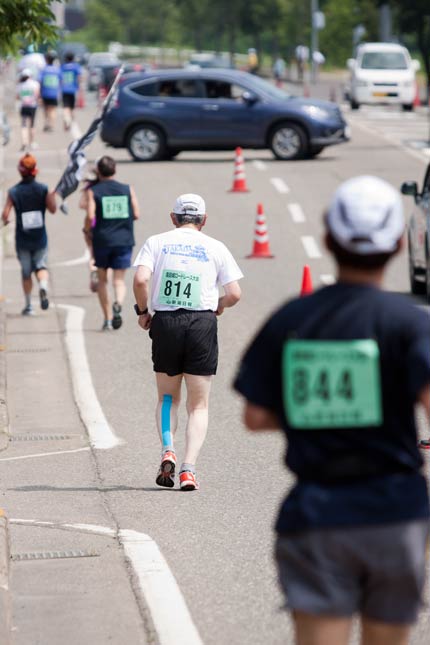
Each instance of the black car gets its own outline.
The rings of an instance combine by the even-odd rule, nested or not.
[[[147,161],[170,157],[183,150],[229,150],[238,146],[257,149],[270,148],[277,159],[288,160],[317,156],[326,146],[342,143],[349,139],[349,129],[338,106],[330,102],[291,96],[255,75],[233,70],[176,70],[152,70],[141,74],[129,74],[121,80],[112,108],[103,121],[101,133],[102,141],[114,147],[126,147],[135,160]]]
[[[417,207],[409,220],[408,231],[409,270],[411,290],[413,294],[421,294],[425,293],[430,303],[430,163],[425,174],[421,190],[420,191],[417,182],[413,181],[409,181],[402,184],[401,189],[402,194],[413,196]]]

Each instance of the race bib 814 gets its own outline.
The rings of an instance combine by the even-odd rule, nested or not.
[[[158,298],[160,304],[183,308],[200,309],[201,283],[200,274],[191,274],[185,271],[169,270],[163,270]]]
[[[383,419],[378,345],[373,339],[337,341],[289,340],[284,344],[282,361],[284,406],[287,419],[291,427],[298,429],[322,429],[326,428],[378,426],[382,424]]]

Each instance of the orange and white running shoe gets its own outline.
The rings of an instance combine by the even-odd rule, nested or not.
[[[156,484],[163,487],[167,487],[172,488],[174,484],[176,461],[177,461],[175,453],[169,450],[163,454],[161,464],[157,476],[156,480]]]
[[[199,485],[197,481],[194,473],[190,471],[181,471],[179,474],[180,485],[180,489],[184,491],[191,491],[199,489]]]

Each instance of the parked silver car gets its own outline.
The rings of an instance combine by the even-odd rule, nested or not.
[[[411,216],[408,228],[409,269],[411,290],[413,294],[426,294],[428,300],[430,303],[430,163],[426,171],[421,191],[419,189],[417,182],[413,181],[404,182],[401,187],[401,192],[405,195],[409,195],[413,197],[417,207]]]

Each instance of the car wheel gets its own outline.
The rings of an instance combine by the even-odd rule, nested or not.
[[[360,106],[360,104],[354,100],[352,99],[351,98],[350,103],[351,110],[358,110]]]
[[[132,129],[127,136],[126,147],[133,158],[137,161],[152,161],[161,159],[164,157],[166,149],[165,138],[163,132],[155,126],[147,124],[140,124]]]
[[[311,146],[309,150],[307,155],[309,158],[313,158],[317,156],[323,151],[325,147],[323,146]]]
[[[409,112],[414,110],[414,106],[413,103],[411,104],[402,104],[402,107],[403,111],[407,111]]]
[[[296,124],[286,122],[275,126],[271,132],[269,140],[269,146],[276,158],[282,160],[290,160],[303,158],[307,155],[309,146],[307,136],[303,128]]]

